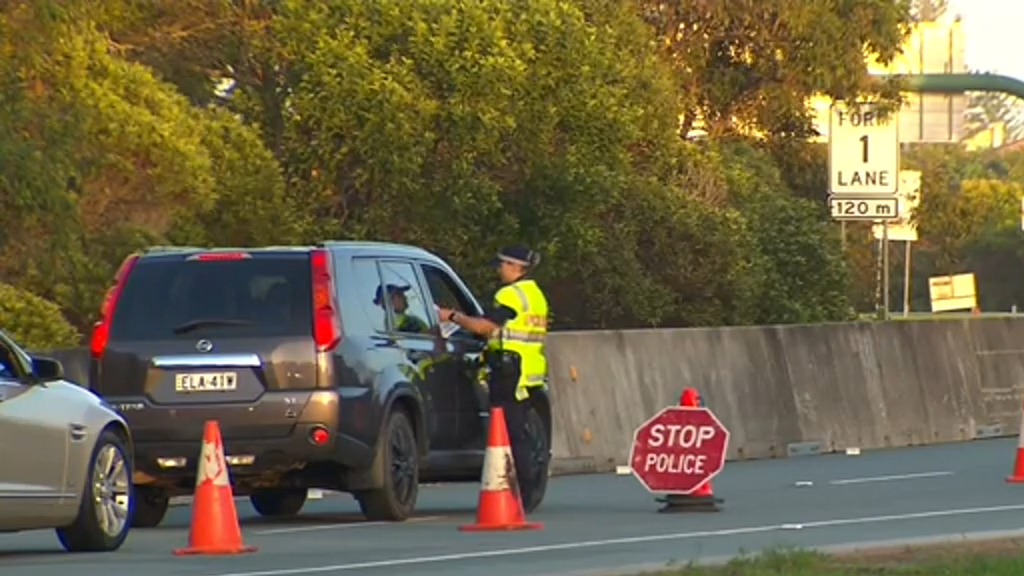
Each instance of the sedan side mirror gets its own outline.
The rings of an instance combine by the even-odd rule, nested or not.
[[[62,364],[56,359],[45,357],[32,357],[32,376],[37,379],[43,381],[50,381],[59,380],[64,377],[64,372]]]

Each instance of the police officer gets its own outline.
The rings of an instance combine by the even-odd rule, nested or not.
[[[449,309],[439,308],[440,321],[450,321],[469,331],[488,338],[485,360],[489,373],[488,383],[491,406],[502,407],[505,414],[522,502],[528,513],[540,503],[533,500],[534,461],[526,431],[526,421],[532,389],[544,386],[546,382],[547,364],[544,349],[548,320],[548,304],[545,296],[534,280],[527,275],[540,261],[540,255],[523,246],[512,246],[501,250],[493,261],[503,286],[495,293],[493,304],[483,317],[471,317]]]

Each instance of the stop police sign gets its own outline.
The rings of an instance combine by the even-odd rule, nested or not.
[[[630,457],[630,468],[649,492],[656,492],[689,494],[720,472],[724,466],[729,436],[729,432],[708,408],[701,407],[668,407],[640,426],[635,432]]]

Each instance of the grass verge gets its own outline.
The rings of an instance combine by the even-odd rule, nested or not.
[[[1024,538],[1007,539],[922,546],[877,549],[831,555],[811,551],[780,549],[736,559],[723,566],[686,566],[644,575],[671,576],[1024,576]]]

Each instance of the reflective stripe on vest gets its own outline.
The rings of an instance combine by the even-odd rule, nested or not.
[[[495,350],[504,350],[518,353],[521,358],[521,374],[518,386],[539,386],[544,384],[547,372],[547,364],[544,352],[544,341],[547,333],[548,313],[548,303],[543,293],[533,280],[521,280],[501,288],[495,295],[495,306],[508,306],[518,314],[488,340],[488,348]]]

